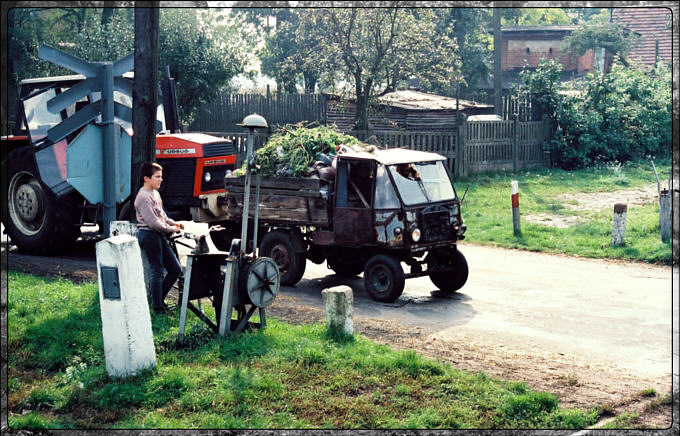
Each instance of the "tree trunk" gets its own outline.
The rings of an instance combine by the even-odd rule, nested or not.
[[[143,184],[140,174],[142,163],[155,161],[158,66],[158,42],[159,8],[136,8],[135,13],[135,41],[134,60],[133,107],[132,122],[134,134],[132,140],[131,191],[132,202],[137,191]],[[134,208],[130,207],[130,220],[135,221]]]
[[[306,94],[313,94],[315,91],[316,84],[318,80],[318,78],[316,74],[309,72],[303,72],[305,91]]]

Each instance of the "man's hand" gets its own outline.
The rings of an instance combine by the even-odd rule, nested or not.
[[[177,225],[173,226],[173,232],[175,233],[179,233],[183,227],[183,225],[179,224],[181,225]]]
[[[184,225],[182,223],[178,223],[178,227],[181,229],[184,229]]]

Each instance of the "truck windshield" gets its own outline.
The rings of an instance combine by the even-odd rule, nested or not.
[[[31,136],[34,141],[47,135],[47,131],[61,122],[61,116],[59,113],[55,114],[50,113],[47,109],[47,101],[56,96],[55,90],[51,88],[46,91],[36,95],[23,101],[25,116]]]
[[[390,165],[389,169],[404,203],[406,206],[424,203],[451,200],[455,198],[455,194],[445,168],[441,161],[433,162]]]

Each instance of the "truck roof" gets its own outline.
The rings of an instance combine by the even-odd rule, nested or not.
[[[355,159],[374,160],[384,165],[389,165],[405,163],[427,162],[443,160],[446,160],[446,157],[436,153],[400,148],[394,148],[392,149],[379,149],[373,153],[363,152],[349,152],[338,155],[338,157],[345,158]]]

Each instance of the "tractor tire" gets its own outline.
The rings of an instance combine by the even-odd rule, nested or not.
[[[64,251],[71,246],[80,235],[80,229],[75,216],[78,209],[76,205],[66,197],[58,200],[48,188],[40,182],[38,171],[34,164],[31,148],[19,148],[10,153],[7,164],[8,184],[7,188],[8,208],[6,227],[11,242],[16,245],[22,251],[33,254],[53,254]]]

